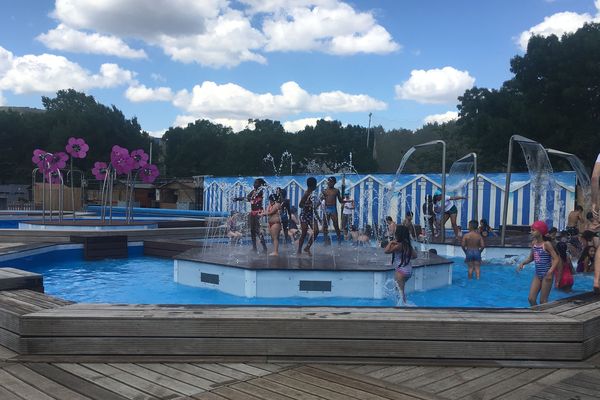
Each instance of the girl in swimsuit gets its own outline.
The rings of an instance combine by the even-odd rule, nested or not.
[[[558,265],[555,284],[557,289],[565,291],[570,292],[574,282],[573,274],[574,272],[572,264],[571,259],[567,252],[567,244],[563,242],[558,242],[556,245],[556,249],[558,254],[560,258],[560,261]]]
[[[395,268],[395,279],[404,304],[406,303],[405,286],[406,281],[412,276],[412,269],[411,260],[417,257],[417,253],[412,246],[410,238],[410,234],[408,228],[402,225],[398,225],[395,231],[394,240],[390,241],[383,251],[387,254],[392,254],[392,264]]]
[[[548,233],[548,228],[545,222],[541,221],[536,221],[531,226],[532,246],[532,250],[529,256],[524,261],[519,264],[518,270],[521,271],[525,265],[533,261],[535,262],[535,272],[531,284],[528,299],[531,306],[537,305],[537,297],[540,293],[540,304],[546,303],[552,287],[553,277],[554,272],[557,270],[560,259],[556,253],[551,243],[545,240],[544,236]]]
[[[280,214],[281,204],[277,202],[278,199],[276,194],[271,194],[269,197],[269,206],[267,207],[266,214],[268,218],[269,232],[270,232],[274,248],[273,252],[268,255],[272,256],[278,256],[279,241],[279,237],[281,230],[281,219]]]
[[[319,202],[315,194],[315,191],[317,187],[317,180],[313,177],[309,177],[307,180],[307,189],[300,201],[299,205],[301,208],[300,218],[301,226],[301,235],[299,240],[297,254],[301,255],[302,246],[307,235],[309,226],[312,230],[313,234],[310,238],[304,250],[307,254],[311,255],[310,249],[318,234],[318,228],[316,212],[317,206]]]

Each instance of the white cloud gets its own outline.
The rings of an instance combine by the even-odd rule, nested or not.
[[[297,8],[303,8],[316,6],[325,7],[335,7],[340,2],[337,0],[240,0],[240,2],[249,6],[248,13],[282,13],[286,10],[289,10]]]
[[[34,55],[25,55],[17,58],[10,52],[0,46],[0,90],[9,90],[17,94],[41,92],[45,93],[67,88],[73,88],[77,90],[84,90],[94,88],[106,88],[118,86],[132,81],[134,76],[133,72],[121,68],[117,65],[107,63],[100,66],[99,73],[93,74],[64,57],[50,54]]]
[[[152,137],[154,137],[161,138],[167,130],[165,129],[159,129],[161,130],[149,131],[145,131]]]
[[[171,36],[198,34],[205,32],[205,20],[217,17],[222,9],[228,5],[228,0],[149,0],[101,0],[56,0],[55,9],[52,15],[57,19],[70,27],[78,29],[88,29],[119,36],[143,38],[155,38],[157,34]]]
[[[220,124],[224,126],[231,127],[234,132],[239,132],[247,128],[253,130],[254,128],[253,124],[249,123],[247,119],[218,118],[205,118],[197,117],[190,115],[178,115],[175,120],[174,126],[182,127],[186,127],[188,124],[193,123],[197,120],[201,119],[205,119],[215,124]]]
[[[3,106],[7,104],[7,100],[6,99],[3,95],[1,91],[0,93],[0,106]]]
[[[232,67],[246,61],[252,61],[260,63],[266,63],[266,59],[255,51],[261,48],[264,44],[264,37],[261,32],[252,27],[248,18],[238,11],[231,11],[213,20],[207,21],[207,29],[205,34],[181,36],[171,36],[163,35],[150,42],[159,46],[174,60],[186,63],[196,62],[202,65],[213,67]]]
[[[567,33],[572,33],[576,31],[586,23],[596,22],[600,22],[600,0],[595,0],[595,5],[597,12],[595,17],[587,13],[580,14],[573,12],[560,12],[544,18],[544,21],[521,33],[516,41],[520,48],[525,52],[530,38],[535,35],[547,37],[553,34],[560,38]]]
[[[452,67],[447,66],[441,69],[419,70],[412,70],[410,78],[401,84],[395,86],[396,95],[398,99],[413,100],[422,103],[456,103],[458,96],[462,95],[464,91],[472,87],[475,81],[468,71],[460,71]]]
[[[183,90],[175,94],[173,104],[190,114],[204,118],[219,118],[238,119],[259,118],[278,118],[285,115],[296,114],[302,112],[353,112],[386,109],[387,104],[364,94],[354,95],[339,91],[325,92],[317,94],[310,94],[293,81],[287,82],[281,85],[281,94],[264,93],[260,94],[252,92],[238,85],[231,83],[220,85],[210,81],[206,81],[199,85],[195,85],[191,92]]]
[[[383,27],[377,24],[372,14],[367,12],[357,12],[346,3],[338,2],[327,2],[331,4],[323,6],[290,8],[287,12],[276,13],[266,17],[263,22],[263,31],[268,41],[265,50],[270,51],[321,51],[334,54],[376,53],[384,54],[398,50],[400,47]]]
[[[125,57],[145,57],[143,50],[134,50],[126,44],[125,39],[142,40],[145,44],[158,47],[174,60],[186,63],[193,62],[212,67],[232,67],[244,62],[266,63],[266,58],[260,53],[267,51],[319,51],[331,54],[345,55],[360,53],[387,54],[400,48],[385,28],[378,24],[372,12],[362,12],[339,0],[240,0],[233,9],[229,0],[129,0],[125,2],[118,0],[56,0],[56,6],[52,14],[59,23],[58,27],[38,37],[50,48],[91,53],[109,54]]]
[[[298,132],[302,130],[307,126],[311,126],[312,127],[316,126],[317,122],[322,119],[331,122],[332,118],[328,116],[321,118],[306,118],[295,120],[290,121],[286,121],[282,124],[285,130],[285,131],[294,133]]]
[[[141,85],[136,83],[128,88],[125,93],[125,97],[129,100],[133,102],[163,101],[171,101],[173,97],[173,93],[171,89],[167,87],[149,88],[142,84]]]
[[[57,28],[51,30],[44,34],[39,35],[36,39],[43,43],[47,47],[52,49],[73,52],[112,55],[125,58],[148,58],[144,50],[135,50],[131,48],[119,38],[114,36],[104,36],[97,33],[89,34],[69,28],[63,24],[59,24]]]
[[[458,112],[452,111],[448,111],[448,112],[437,114],[430,115],[424,118],[424,124],[431,124],[436,123],[441,124],[456,120],[458,119]]]
[[[560,38],[563,34],[573,32],[582,27],[586,22],[590,22],[594,19],[588,14],[579,14],[571,12],[561,12],[545,18],[543,22],[521,33],[518,39],[518,44],[522,50],[526,50],[530,38],[534,35],[546,37],[554,34]]]

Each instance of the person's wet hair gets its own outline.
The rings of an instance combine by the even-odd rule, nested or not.
[[[317,187],[317,182],[316,178],[312,177],[310,177],[306,179],[307,187],[313,189]]]

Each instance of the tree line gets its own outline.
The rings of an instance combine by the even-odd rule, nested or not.
[[[204,120],[199,120],[184,127],[172,127],[164,134],[160,149],[154,148],[154,159],[159,161],[162,176],[178,177],[196,175],[233,176],[238,175],[270,175],[274,173],[272,165],[262,159],[270,153],[277,167],[285,151],[292,153],[294,174],[309,171],[316,164],[332,168],[348,161],[351,153],[353,166],[359,172],[395,172],[402,155],[413,145],[439,139],[445,140],[448,146],[447,159],[451,162],[470,152],[477,152],[481,171],[504,171],[506,166],[509,139],[513,134],[519,134],[540,142],[545,146],[576,154],[590,170],[600,149],[600,24],[591,23],[569,35],[544,37],[535,36],[530,39],[525,55],[517,55],[510,60],[510,70],[514,76],[498,89],[473,87],[458,98],[459,120],[443,124],[428,124],[417,130],[400,129],[386,130],[380,126],[369,128],[357,125],[344,125],[339,121],[321,121],[296,133],[286,132],[278,120],[249,120],[248,128],[235,134],[231,128]],[[31,153],[36,147],[51,151],[61,151],[70,136],[83,137],[91,147],[86,160],[78,160],[78,167],[88,172],[94,162],[106,159],[114,143],[130,149],[139,148],[148,149],[151,137],[143,131],[135,118],[127,119],[117,107],[101,105],[92,96],[70,89],[58,91],[55,98],[41,97],[45,112],[28,112],[0,110],[0,145],[3,151],[0,160],[0,183],[25,183],[31,179]],[[440,170],[440,151],[437,146],[418,151],[407,166],[406,172],[436,172]],[[524,162],[517,157],[514,168],[524,168]],[[559,162],[553,164],[558,168],[570,168]],[[283,174],[289,170],[285,164]]]

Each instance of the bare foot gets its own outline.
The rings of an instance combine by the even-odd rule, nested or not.
[[[274,252],[273,252],[268,255],[270,256],[278,256],[278,253]]]

